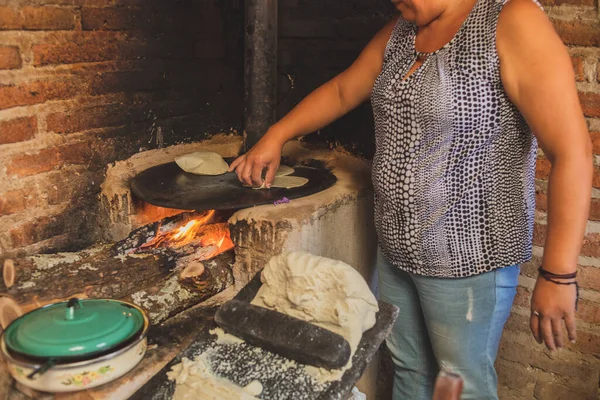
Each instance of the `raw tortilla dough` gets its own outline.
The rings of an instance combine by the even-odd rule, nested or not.
[[[199,175],[220,175],[226,173],[229,167],[228,165],[219,154],[212,152],[195,152],[177,158],[175,161],[180,168],[187,172]]]
[[[201,354],[192,361],[187,358],[183,358],[181,363],[174,365],[171,370],[167,375],[170,380],[176,380],[176,386],[172,400],[178,400],[259,400],[256,396],[260,395],[262,391],[262,384],[257,381],[253,381],[243,388],[228,380],[217,376],[213,373],[206,359],[206,354]]]
[[[295,171],[294,168],[290,167],[286,165],[280,165],[277,170],[275,174],[276,177],[283,176],[291,175]]]
[[[294,176],[276,176],[271,184],[271,188],[285,188],[287,189],[304,186],[309,180],[307,178]],[[264,182],[260,187],[253,187],[253,189],[267,189]]]
[[[280,165],[277,170],[275,174],[274,182],[272,183],[272,187],[281,187],[286,188],[297,187],[302,186],[308,182],[308,179],[299,177],[291,177],[283,179],[278,179],[278,178],[290,175],[295,172],[295,169],[286,165]],[[265,182],[259,187],[254,187],[254,189],[266,189]],[[251,186],[244,184],[245,187],[251,187]],[[300,178],[302,179],[295,179]]]
[[[251,303],[310,322],[341,335],[349,342],[353,355],[364,331],[373,327],[378,309],[378,302],[364,279],[353,267],[340,261],[313,255],[305,252],[292,252],[273,257],[264,269],[261,278],[263,284]]]

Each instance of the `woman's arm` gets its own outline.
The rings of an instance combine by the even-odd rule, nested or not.
[[[397,19],[396,17],[377,33],[363,50],[355,62],[347,69],[308,95],[282,119],[271,127],[261,139],[251,150],[234,161],[230,167],[230,171],[235,170],[240,180],[249,185],[258,186],[262,184],[262,171],[267,168],[265,180],[266,186],[270,187],[280,160],[282,147],[288,140],[316,131],[344,115],[368,99],[372,90],[374,83],[381,70],[385,48]]]
[[[548,210],[546,239],[542,264],[544,269],[556,274],[575,273],[589,211],[593,165],[590,139],[579,101],[571,61],[567,51],[543,11],[530,0],[511,0],[501,12],[497,33],[497,43],[502,81],[509,97],[519,109],[535,134],[541,147],[551,164],[551,170],[548,183]],[[538,343],[544,341],[549,349],[563,346],[562,322],[564,318],[570,340],[575,341],[575,301],[576,291],[574,285],[560,285],[549,282],[539,277],[535,285],[532,301],[531,329]]]

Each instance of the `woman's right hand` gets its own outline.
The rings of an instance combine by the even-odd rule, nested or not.
[[[236,159],[229,167],[229,171],[235,171],[238,177],[241,182],[250,186],[257,187],[263,185],[262,173],[265,168],[267,169],[265,180],[265,187],[270,188],[280,163],[281,155],[283,144],[272,132],[267,132],[249,151]]]
[[[282,148],[286,141],[318,130],[355,108],[368,99],[372,91],[374,83],[382,68],[384,52],[388,41],[398,18],[396,17],[380,30],[363,50],[355,62],[347,69],[314,91],[293,108],[287,115],[269,129],[257,144],[245,154],[239,157],[231,164],[229,171],[235,171],[240,181],[248,186],[259,186],[263,184],[262,173],[266,167],[265,186],[270,187],[280,162]]]

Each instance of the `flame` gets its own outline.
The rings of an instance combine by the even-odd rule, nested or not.
[[[227,223],[210,223],[216,211],[212,210],[205,214],[189,221],[183,225],[177,228],[167,232],[161,232],[151,241],[141,246],[140,249],[167,247],[178,249],[190,245],[201,248],[198,251],[199,260],[205,260],[213,257],[234,247]]]

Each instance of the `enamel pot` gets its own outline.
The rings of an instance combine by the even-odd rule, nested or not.
[[[128,372],[140,362],[146,350],[149,321],[145,312],[135,305],[120,301],[103,299],[72,299],[67,302],[56,303],[32,311],[13,321],[4,332],[0,340],[0,352],[8,364],[10,373],[16,380],[29,387],[44,392],[69,392],[88,389],[112,381]]]

